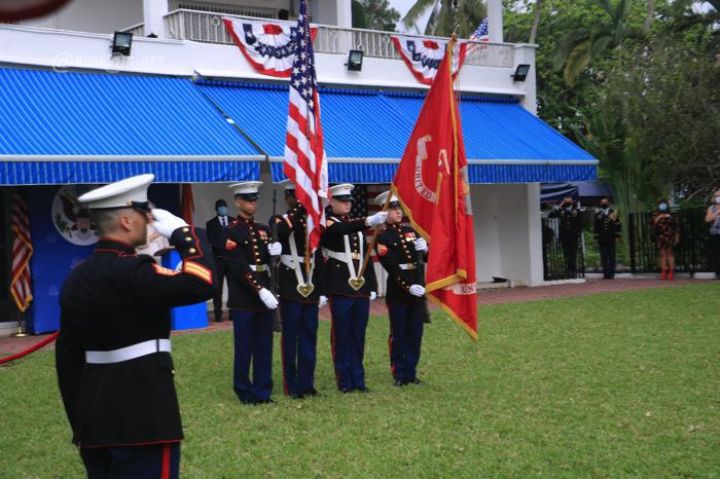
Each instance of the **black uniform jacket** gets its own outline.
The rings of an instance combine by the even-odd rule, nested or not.
[[[351,219],[347,216],[329,216],[321,240],[322,247],[337,253],[345,253],[344,239],[345,235],[349,235],[350,248],[355,257],[353,261],[356,275],[359,271],[364,258],[360,256],[360,246],[357,232],[362,232],[363,256],[367,251],[368,246],[365,235],[366,226],[365,218]],[[365,284],[357,291],[351,288],[348,282],[350,275],[347,264],[334,258],[326,257],[323,280],[324,284],[324,291],[328,294],[356,297],[369,297],[372,291],[377,291],[377,282],[373,266],[370,261],[364,272]]]
[[[294,240],[297,254],[301,261],[301,273],[305,283],[308,279],[304,262],[306,239],[306,223],[307,213],[304,207],[299,204],[287,212],[285,216],[277,216],[273,218],[277,228],[278,239],[282,245],[282,255],[291,255],[290,244],[290,235],[294,232]],[[298,283],[295,270],[281,263],[278,267],[279,277],[279,296],[283,299],[306,303],[317,303],[324,287],[323,280],[323,261],[320,248],[313,255],[314,266],[312,280],[314,287],[313,291],[307,298],[300,294],[297,289]]]
[[[61,296],[61,324],[56,346],[56,366],[61,394],[73,433],[73,442],[83,447],[133,445],[181,440],[183,435],[173,376],[173,364],[170,353],[160,352],[113,364],[85,364],[85,351],[109,351],[151,340],[169,338],[171,326],[170,307],[196,303],[212,298],[216,285],[213,262],[203,230],[187,227],[176,229],[170,240],[183,258],[183,270],[178,272],[161,267],[149,255],[136,255],[133,246],[102,238],[90,257],[71,272],[63,285]]]
[[[559,238],[561,242],[572,241],[576,241],[580,236],[582,229],[582,219],[580,211],[575,208],[563,208],[549,212],[549,217],[555,217],[560,219],[559,224]]]
[[[267,308],[258,295],[259,291],[263,288],[270,290],[270,256],[268,248],[271,238],[270,229],[266,225],[256,222],[252,219],[245,219],[239,216],[226,229],[226,243],[225,248],[227,252],[229,298],[228,303],[228,308],[249,311],[267,311]],[[264,271],[254,271],[251,266]]]
[[[415,250],[414,241],[419,237],[413,228],[407,225],[397,224],[387,224],[385,230],[379,234],[375,249],[381,263],[388,273],[386,292],[386,303],[391,304],[421,302],[425,299],[409,294],[409,287],[414,284],[424,285],[424,279],[419,273],[418,265],[421,253]],[[406,269],[400,267],[404,264]]]
[[[620,236],[621,230],[621,224],[620,219],[615,210],[610,209],[606,215],[604,211],[597,212],[595,216],[594,227],[594,233],[595,239],[602,243],[608,243],[613,241]]]
[[[219,217],[217,215],[206,223],[207,236],[213,253],[216,257],[222,258],[226,255],[225,246],[226,241],[225,228],[220,224]],[[228,226],[233,220],[232,218],[228,217]]]

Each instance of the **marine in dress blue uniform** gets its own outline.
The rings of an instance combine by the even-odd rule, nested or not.
[[[413,228],[402,223],[402,208],[396,197],[392,196],[388,204],[389,212],[385,230],[379,233],[375,247],[378,258],[388,273],[386,288],[386,303],[388,308],[390,321],[389,348],[391,368],[395,386],[420,383],[417,374],[417,367],[420,357],[424,323],[427,313],[424,280],[420,273],[419,263],[427,251],[427,242],[418,235]],[[376,198],[377,204],[384,204],[390,192],[385,192]]]
[[[350,184],[343,184],[330,187],[332,213],[327,219],[326,227],[321,240],[325,260],[324,282],[331,309],[331,345],[337,385],[340,391],[346,393],[354,390],[367,392],[363,365],[366,329],[369,313],[369,303],[376,298],[376,279],[373,267],[366,268],[362,277],[358,276],[367,250],[366,229],[370,227],[384,224],[387,216],[387,212],[381,212],[365,218],[350,218],[349,214],[352,200],[351,193],[354,186]]]
[[[325,305],[327,297],[322,294],[323,261],[319,248],[310,259],[310,275],[307,274],[305,265],[306,229],[307,211],[295,198],[295,186],[289,182],[285,187],[285,196],[289,209],[286,214],[273,218],[277,228],[278,238],[282,246],[281,263],[278,268],[279,283],[280,308],[282,319],[282,335],[281,339],[284,393],[298,399],[318,394],[313,383],[316,364],[318,317],[319,308]]]
[[[281,253],[280,243],[272,243],[269,226],[253,221],[262,182],[250,181],[231,185],[239,215],[226,230],[226,245],[229,287],[228,305],[234,329],[234,390],[243,404],[256,404],[271,403],[272,377],[273,315],[279,301],[270,290],[270,258]],[[252,364],[252,378],[250,369]]]
[[[174,382],[174,367],[170,352],[171,307],[201,302],[212,297],[216,286],[212,257],[203,231],[188,225],[181,219],[164,210],[150,209],[147,200],[147,189],[154,175],[140,175],[90,191],[78,199],[91,210],[91,216],[102,235],[92,255],[69,274],[63,286],[60,298],[61,310],[60,330],[56,346],[56,365],[60,391],[73,434],[73,442],[78,446],[89,478],[159,478],[178,477],[181,441],[183,436],[178,402]],[[146,242],[146,229],[152,215],[156,231],[168,238],[184,260],[179,272],[163,268],[147,255],[136,255],[135,248]]]

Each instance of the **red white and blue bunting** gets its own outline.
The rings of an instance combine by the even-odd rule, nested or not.
[[[398,35],[393,35],[391,38],[396,49],[415,78],[421,83],[428,85],[432,84],[433,80],[446,51],[448,40],[428,39]],[[464,62],[467,51],[467,43],[463,42],[458,42],[458,48],[454,53],[454,57],[452,63],[453,78],[455,78]]]
[[[290,77],[295,49],[295,32],[297,28],[296,23],[254,21],[224,17],[223,21],[228,32],[245,57],[258,72],[267,75],[277,77]],[[313,42],[317,33],[317,27],[311,27],[311,37]]]

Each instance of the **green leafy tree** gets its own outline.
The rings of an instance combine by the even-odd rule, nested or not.
[[[419,31],[423,31],[423,34],[449,37],[452,33],[456,33],[459,38],[468,38],[487,14],[485,4],[482,0],[417,0],[403,18],[403,24],[408,28],[414,27]],[[429,11],[431,12],[426,25],[422,30],[418,24],[421,17]]]
[[[353,24],[353,28],[363,28],[386,31],[396,31],[396,24],[399,20],[401,15],[398,11],[390,6],[388,0],[353,0],[352,4]]]

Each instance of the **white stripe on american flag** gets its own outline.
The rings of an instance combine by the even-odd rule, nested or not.
[[[12,253],[11,286],[11,293],[16,303],[19,310],[23,312],[27,309],[32,298],[30,269],[29,262],[33,252],[30,234],[28,213],[27,206],[19,195],[15,194],[13,197],[13,203],[11,215],[11,229],[14,234]]]
[[[324,205],[321,197],[327,196],[327,167],[323,144],[322,128],[320,121],[320,104],[314,65],[314,57],[310,35],[310,28],[307,16],[307,0],[301,0],[297,26],[293,34],[297,36],[296,47],[290,81],[288,114],[284,169],[286,176],[296,184],[296,194],[298,201],[304,205],[308,212],[307,224],[309,239],[308,244],[312,252],[319,244],[321,228],[324,223]]]

